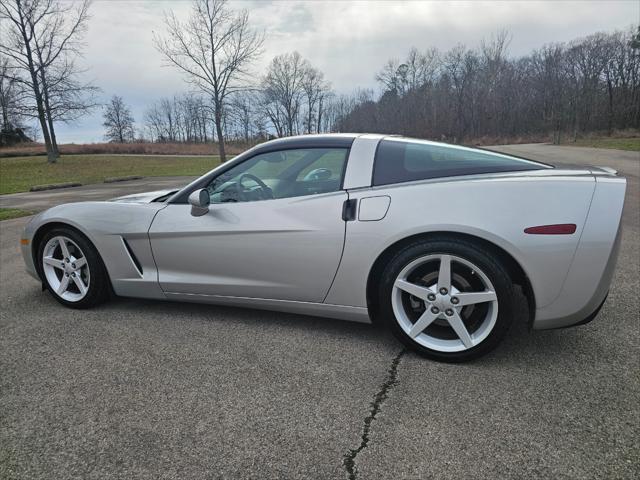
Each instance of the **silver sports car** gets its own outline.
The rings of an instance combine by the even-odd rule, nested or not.
[[[120,296],[233,305],[384,324],[410,348],[437,360],[458,361],[475,358],[494,348],[505,335],[515,315],[517,285],[527,300],[530,326],[539,330],[587,323],[597,314],[607,295],[617,255],[626,182],[609,168],[561,168],[492,152],[394,136],[337,134],[286,138],[264,143],[221,165],[180,190],[128,196],[111,201],[74,203],[57,206],[35,216],[26,227],[20,244],[27,269],[64,306],[88,309],[114,294]]]

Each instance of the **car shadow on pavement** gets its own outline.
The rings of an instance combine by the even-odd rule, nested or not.
[[[598,328],[598,324],[604,320],[600,317],[607,315],[605,307],[594,321],[595,323],[569,328],[546,330],[534,330],[529,327],[524,297],[520,297],[520,307],[509,332],[504,340],[495,351],[477,361],[477,365],[499,365],[507,362],[512,366],[527,368],[560,368],[578,363],[590,363],[599,360],[604,360],[608,355],[606,347],[600,340],[599,335],[594,333]]]
[[[111,313],[139,311],[144,312],[147,317],[164,316],[176,321],[218,322],[230,327],[241,325],[245,327],[278,330],[303,331],[310,334],[317,332],[327,335],[337,335],[341,337],[352,337],[354,341],[373,342],[389,348],[401,349],[403,345],[383,326],[271,311],[204,304],[156,301],[122,298],[115,298],[100,308]],[[506,337],[496,350],[481,358],[470,363],[475,366],[508,364],[512,366],[519,365],[525,368],[535,365],[539,367],[563,364],[564,359],[574,364],[577,358],[596,357],[606,354],[604,347],[598,342],[589,325],[576,328],[540,331],[530,329],[527,323],[527,315],[524,297],[520,297],[518,310],[512,326]]]
[[[285,328],[293,330],[318,331],[349,335],[359,338],[375,339],[386,342],[395,342],[399,348],[400,343],[389,333],[383,328],[370,324],[339,320],[329,318],[258,309],[183,302],[160,301],[115,297],[106,304],[98,308],[112,311],[114,313],[118,311],[143,311],[147,314],[155,314],[170,315],[177,321],[199,321],[222,322],[226,324],[243,324],[250,327],[254,326],[280,328]]]

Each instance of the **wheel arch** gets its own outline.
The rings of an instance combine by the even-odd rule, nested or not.
[[[81,235],[86,239],[95,250],[98,257],[107,275],[109,287],[113,292],[110,275],[109,275],[100,251],[90,237],[78,227],[69,223],[58,221],[52,221],[40,225],[34,233],[31,242],[31,253],[35,268],[42,282],[43,281],[42,270],[38,256],[38,251],[43,238],[48,232],[57,228],[64,228],[72,230]]]
[[[385,267],[393,255],[408,245],[417,241],[459,240],[479,246],[486,250],[501,260],[507,269],[513,283],[520,285],[527,301],[528,311],[528,324],[531,329],[535,315],[536,308],[535,295],[530,281],[525,271],[517,260],[503,248],[484,238],[472,234],[448,231],[435,231],[415,234],[404,238],[388,246],[375,260],[369,272],[366,287],[367,306],[372,323],[378,323],[377,319],[379,308],[377,297],[377,281],[380,277]]]

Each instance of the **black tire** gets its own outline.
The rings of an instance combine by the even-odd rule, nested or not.
[[[94,245],[82,234],[73,228],[63,227],[58,227],[47,232],[42,238],[38,246],[37,256],[36,261],[39,274],[46,288],[59,303],[70,308],[79,309],[87,309],[98,305],[106,301],[110,296],[111,288],[109,278],[102,260]],[[44,249],[47,243],[52,237],[64,236],[76,243],[86,257],[91,279],[86,295],[80,301],[68,301],[58,295],[47,280],[43,270],[42,261]]]
[[[443,238],[429,241],[417,241],[396,252],[387,264],[381,276],[379,287],[379,305],[380,319],[402,343],[412,350],[430,359],[446,362],[462,362],[472,360],[486,354],[495,348],[505,336],[511,325],[514,313],[514,288],[507,270],[500,260],[472,242],[453,238]],[[418,343],[407,334],[398,323],[392,307],[392,296],[393,286],[397,277],[406,266],[417,258],[434,254],[447,254],[456,256],[475,264],[489,279],[495,289],[498,302],[498,314],[494,327],[486,338],[480,343],[466,350],[458,352],[444,352],[428,348]]]

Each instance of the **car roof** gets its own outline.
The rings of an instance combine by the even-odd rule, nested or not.
[[[376,136],[381,139],[412,143],[417,143],[460,150],[473,151],[481,151],[495,156],[521,160],[547,168],[552,166],[538,161],[514,155],[487,149],[486,148],[446,143],[394,134],[349,133],[326,133],[324,134],[306,134],[279,138],[265,142],[254,147],[245,153],[250,151],[252,155],[284,149],[309,148],[350,148],[353,142],[357,137],[364,136]]]
[[[308,148],[349,148],[353,142],[360,134],[334,133],[332,134],[311,134],[280,138],[262,143],[252,149],[253,154],[271,151],[279,149]]]

